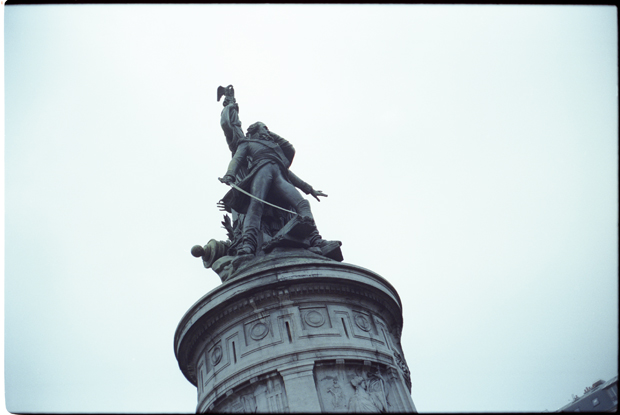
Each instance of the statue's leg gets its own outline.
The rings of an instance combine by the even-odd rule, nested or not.
[[[263,214],[264,204],[251,197],[244,222],[243,235],[243,245],[237,254],[246,254],[255,253],[258,247],[258,243],[262,214]],[[269,164],[262,167],[256,174],[252,183],[250,193],[259,198],[265,200],[275,178],[277,173],[279,173],[277,166],[273,164]]]
[[[278,193],[278,195],[290,205],[294,207],[295,210],[300,216],[305,217],[313,218],[309,202],[303,198],[300,192],[278,172],[279,174],[274,178],[273,185],[273,190]]]
[[[309,203],[293,185],[284,179],[282,175],[278,175],[274,180],[273,185],[273,189],[279,192],[280,197],[284,198],[288,203],[292,205],[300,216],[308,218],[312,221],[312,229],[307,237],[311,246],[309,250],[315,253],[320,254],[339,261],[343,260],[342,255],[340,250],[341,242],[324,240],[319,233],[313,218]]]
[[[317,246],[323,241],[316,227],[310,205],[309,201],[305,199],[297,189],[281,175],[278,175],[278,177],[274,179],[273,188],[288,204],[292,205],[297,213],[303,218],[310,221],[313,228],[308,236],[311,246]],[[316,253],[320,253],[319,249]]]

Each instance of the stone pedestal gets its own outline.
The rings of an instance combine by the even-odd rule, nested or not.
[[[300,249],[271,254],[257,260],[252,266],[207,294],[191,307],[180,322],[175,335],[175,352],[180,368],[187,379],[197,387],[198,399],[197,412],[416,412],[410,393],[411,380],[400,344],[402,325],[401,301],[395,290],[385,279],[373,272],[354,265],[329,260]]]

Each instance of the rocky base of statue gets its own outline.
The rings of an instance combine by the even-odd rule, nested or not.
[[[344,259],[342,254],[340,241],[330,241],[321,239],[313,223],[305,217],[295,216],[272,237],[264,233],[261,236],[263,243],[256,254],[237,254],[234,232],[229,231],[229,241],[219,241],[212,239],[204,246],[197,245],[192,248],[191,252],[193,256],[202,258],[205,268],[211,268],[220,278],[224,282],[239,275],[243,270],[255,267],[258,264],[268,262],[278,257],[284,257],[309,258],[340,262]],[[225,216],[224,224],[226,229],[227,222]]]

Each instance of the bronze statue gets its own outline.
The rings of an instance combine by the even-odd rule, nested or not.
[[[221,123],[233,156],[226,173],[219,181],[234,186],[220,202],[226,211],[232,210],[245,215],[242,236],[242,246],[237,250],[236,255],[255,254],[261,241],[259,233],[265,205],[275,207],[289,213],[296,212],[298,221],[291,234],[298,239],[308,238],[309,248],[313,252],[322,254],[321,248],[329,243],[321,238],[315,225],[309,202],[302,197],[297,188],[319,200],[319,196],[328,196],[321,191],[316,190],[293,173],[289,169],[295,155],[295,149],[287,140],[270,131],[264,123],[256,122],[249,127],[245,137],[240,137],[241,123],[238,116],[238,106],[234,97],[234,90],[231,84],[226,88],[218,87],[218,98],[225,94],[224,107],[222,112]]]
[[[220,123],[232,156],[226,174],[218,180],[232,187],[218,204],[221,210],[232,213],[233,221],[226,215],[223,224],[228,232],[229,240],[225,242],[210,241],[204,248],[197,246],[192,249],[193,256],[202,256],[206,267],[211,266],[223,252],[226,256],[244,256],[263,255],[270,252],[275,248],[302,248],[334,260],[343,261],[339,241],[325,241],[319,234],[308,202],[300,193],[298,189],[320,201],[319,197],[328,197],[323,191],[317,190],[289,170],[295,154],[294,146],[285,139],[274,133],[262,122],[256,122],[247,129],[247,134],[243,133],[233,86],[221,87],[217,89],[217,101],[224,97]]]

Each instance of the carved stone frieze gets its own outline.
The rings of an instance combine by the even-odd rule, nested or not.
[[[272,374],[259,378],[255,378],[235,389],[234,392],[220,400],[215,402],[209,410],[209,412],[229,413],[280,413],[289,412],[289,409],[285,387],[282,378],[279,374]]]
[[[337,297],[344,295],[382,307],[389,300],[378,293],[373,294],[356,287],[335,283],[314,284],[310,283],[290,284],[287,288],[270,288],[266,287],[251,297],[240,298],[236,301],[230,301],[229,305],[215,313],[210,314],[208,318],[189,333],[187,347],[190,355],[194,353],[204,335],[213,331],[213,327],[218,325],[222,321],[230,320],[235,314],[242,316],[252,311],[257,314],[257,310],[265,310],[282,307],[284,298],[287,306],[317,295]],[[376,336],[372,316],[368,313],[354,312],[347,311],[345,319],[352,324],[351,330],[348,334],[357,337],[369,338],[383,343],[382,336]],[[329,314],[325,309],[316,308],[317,312],[323,315],[325,322],[321,326],[316,326],[321,320],[317,314],[307,311],[308,315],[302,315],[302,328],[315,331],[319,329],[327,329],[329,322]],[[261,326],[255,328],[253,332],[249,334],[247,325],[245,331],[246,339],[263,342],[270,338],[269,334],[275,335],[271,328],[265,333]],[[190,377],[190,382],[195,380],[195,367],[189,366],[184,370]],[[394,316],[396,325],[400,324],[400,316]],[[258,313],[263,319],[268,314],[262,313]],[[261,335],[266,335],[260,340],[256,340]],[[340,322],[343,315],[335,320]]]
[[[320,401],[323,412],[373,413],[392,412],[408,412],[416,410],[406,404],[407,400],[402,396],[402,390],[398,386],[398,379],[394,377],[392,369],[384,365],[374,364],[370,362],[349,361],[345,363],[318,363],[315,368],[315,380]]]
[[[406,383],[409,390],[410,392],[412,385],[411,380],[411,376],[410,371],[403,357],[396,351],[394,351],[394,353],[395,361],[401,371],[402,371],[404,379]]]

